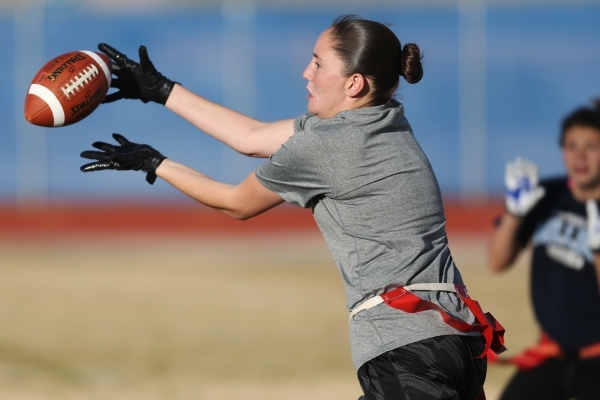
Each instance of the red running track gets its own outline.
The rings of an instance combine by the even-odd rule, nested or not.
[[[226,235],[287,232],[304,233],[319,233],[310,210],[287,205],[283,205],[247,221],[238,221],[203,206],[185,202],[145,203],[134,202],[102,203],[95,204],[88,202],[71,203],[65,202],[39,206],[18,207],[11,204],[0,204],[0,235],[33,235],[38,236],[85,233],[150,233],[154,231],[188,234],[221,234]],[[493,230],[494,219],[502,213],[502,203],[498,201],[478,201],[462,202],[450,200],[445,202],[448,235],[461,234],[488,234]]]

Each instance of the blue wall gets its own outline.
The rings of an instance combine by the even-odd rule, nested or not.
[[[46,11],[46,51],[42,60],[76,49],[96,49],[98,42],[106,42],[136,59],[139,44],[146,45],[157,68],[166,75],[205,97],[229,106],[241,105],[259,119],[270,120],[295,117],[306,110],[306,84],[300,75],[310,58],[315,39],[337,15],[351,10],[276,12],[259,9],[252,23],[242,25],[254,39],[253,57],[247,61],[252,75],[251,98],[236,99],[224,92],[224,33],[232,26],[219,10],[208,10],[120,16],[92,13],[72,6],[50,6]],[[557,145],[558,125],[566,113],[600,95],[600,6],[542,8],[489,8],[488,13],[488,189],[492,194],[502,192],[503,167],[507,160],[518,155],[529,157],[539,163],[542,176],[561,173],[562,166]],[[129,100],[103,105],[85,120],[73,126],[52,129],[32,128],[47,139],[47,178],[49,199],[73,198],[162,197],[182,196],[161,180],[153,187],[146,184],[140,172],[81,174],[79,167],[84,161],[78,154],[97,140],[109,141],[111,132],[120,132],[135,141],[151,144],[166,155],[218,179],[234,183],[239,181],[262,161],[239,156],[158,105]],[[425,78],[416,85],[403,84],[396,97],[403,103],[416,136],[429,157],[444,192],[449,195],[457,194],[459,186],[458,167],[458,11],[454,9],[404,11],[399,8],[359,13],[365,18],[391,22],[401,41],[417,43],[425,54]],[[22,118],[22,108],[29,81],[14,82],[14,24],[11,16],[0,16],[0,66],[3,70],[0,80],[0,200],[12,201],[17,193],[15,132]],[[32,77],[41,65],[18,66],[28,70]]]

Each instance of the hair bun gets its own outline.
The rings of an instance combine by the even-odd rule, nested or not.
[[[413,84],[419,82],[423,76],[422,56],[419,47],[413,43],[406,43],[401,51],[400,64],[400,68],[399,75],[403,77],[408,83]]]

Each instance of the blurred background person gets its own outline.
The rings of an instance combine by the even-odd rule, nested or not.
[[[493,236],[489,252],[489,265],[492,270],[499,272],[511,267],[517,256],[530,242],[533,248],[531,263],[531,294],[535,315],[542,331],[539,344],[512,358],[519,369],[504,391],[501,400],[535,399],[552,400],[587,400],[598,399],[600,394],[600,223],[598,212],[600,197],[600,100],[592,106],[577,109],[563,119],[559,139],[566,175],[538,182],[538,168],[533,162],[520,158],[507,164],[505,177],[506,191],[505,203],[506,209]]]

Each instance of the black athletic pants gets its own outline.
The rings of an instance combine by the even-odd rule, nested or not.
[[[480,336],[475,337],[452,335],[436,337],[413,343],[387,352],[367,362],[360,367],[357,374],[364,393],[364,400],[460,400],[476,400],[482,389],[487,370],[487,358],[475,358],[484,350],[484,339]]]
[[[570,399],[585,400],[600,400],[600,358],[584,361],[573,358],[562,360],[553,358],[548,360],[538,367],[527,371],[518,371],[509,383],[500,400],[566,400]]]

